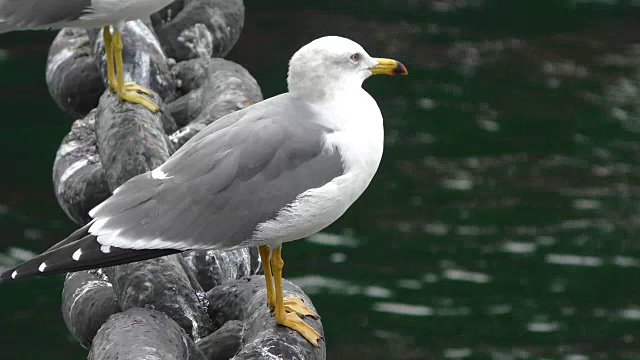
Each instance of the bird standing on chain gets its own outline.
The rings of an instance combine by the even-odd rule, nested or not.
[[[223,117],[199,132],[155,170],[134,177],[116,189],[111,197],[90,211],[93,220],[39,256],[2,274],[0,279],[6,280],[117,265],[194,249],[210,249],[225,250],[257,246],[263,265],[267,289],[266,303],[274,312],[276,322],[297,331],[316,347],[321,336],[303,320],[304,316],[318,316],[297,297],[282,298],[282,244],[315,234],[337,220],[367,188],[379,165],[383,150],[383,118],[375,101],[361,86],[364,80],[373,74],[407,75],[406,67],[395,60],[372,57],[357,43],[341,37],[329,36],[312,41],[294,54],[289,63],[288,92],[268,99]]]

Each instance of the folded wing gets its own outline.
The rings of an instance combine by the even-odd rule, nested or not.
[[[66,0],[62,1],[52,0],[0,0],[0,32],[22,29],[29,29],[46,28],[54,24],[76,20],[84,14],[91,5],[91,0]]]

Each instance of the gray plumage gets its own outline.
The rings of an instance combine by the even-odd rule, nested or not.
[[[17,279],[37,275],[122,264],[192,249],[229,249],[267,244],[278,247],[283,243],[303,238],[324,229],[340,217],[365,190],[376,172],[382,156],[384,138],[381,113],[374,100],[361,87],[362,81],[374,73],[406,74],[406,67],[393,60],[371,58],[360,45],[341,37],[325,37],[313,41],[299,50],[290,61],[288,82],[289,92],[266,100],[221,118],[198,133],[164,163],[153,171],[134,177],[115,190],[113,195],[90,212],[93,221],[39,256],[0,275],[0,279]]]
[[[330,151],[323,148],[323,135],[328,129],[307,119],[317,116],[306,103],[284,94],[259,103],[230,115],[204,129],[182,147],[160,168],[167,178],[158,180],[150,173],[139,175],[118,188],[113,195],[91,213],[96,222],[91,232],[99,236],[107,236],[116,231],[118,238],[139,242],[145,248],[153,248],[150,242],[160,239],[176,244],[175,248],[183,250],[200,247],[226,249],[237,246],[250,239],[257,225],[273,218],[299,195],[309,189],[321,187],[345,172],[338,150]],[[280,114],[296,114],[285,117]]]
[[[45,28],[60,23],[64,23],[74,21],[81,17],[87,10],[91,4],[91,0],[65,0],[61,1],[55,0],[0,0],[0,32],[21,29],[30,29]]]
[[[345,172],[339,149],[328,150],[324,145],[324,135],[332,131],[312,119],[321,119],[308,104],[287,94],[282,94],[223,117],[199,132],[157,169],[162,172],[150,172],[134,177],[115,190],[114,194],[90,213],[94,220],[38,256],[0,275],[0,280],[25,278],[39,273],[50,274],[116,265],[170,254],[194,248],[223,249],[254,245],[250,241],[258,225],[274,218],[301,194],[310,189],[322,187]],[[111,236],[126,241],[126,248],[104,245],[100,238]]]
[[[109,25],[117,25],[122,22],[144,18],[154,13],[175,0],[121,0],[117,1],[111,0],[0,0],[0,33],[17,30],[24,30],[49,29],[67,27],[78,27],[91,28]]]

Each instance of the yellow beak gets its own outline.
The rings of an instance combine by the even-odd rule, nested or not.
[[[374,74],[382,74],[394,76],[399,75],[407,75],[408,73],[407,68],[403,64],[398,61],[392,59],[380,58],[375,58],[378,64],[368,69]]]

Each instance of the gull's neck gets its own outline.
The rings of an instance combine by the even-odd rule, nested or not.
[[[368,183],[376,170],[382,157],[384,137],[383,122],[380,110],[375,101],[364,89],[358,88],[341,91],[338,96],[326,98],[322,101],[316,101],[310,104],[320,116],[318,120],[324,126],[334,131],[326,133],[326,146],[339,149],[346,167],[351,171],[361,172]]]
[[[302,86],[289,86],[289,93],[294,97],[309,103],[318,105],[325,104],[338,103],[342,99],[358,92],[365,91],[359,86],[355,86],[348,84],[335,83],[329,86],[310,86],[306,85]]]

